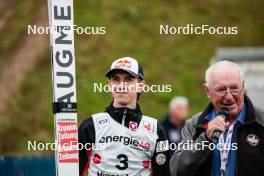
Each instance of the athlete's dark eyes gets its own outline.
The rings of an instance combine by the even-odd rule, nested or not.
[[[132,82],[133,81],[133,77],[126,77],[124,81],[127,82]]]
[[[115,81],[119,81],[119,77],[115,76],[111,76],[110,79],[110,80]]]

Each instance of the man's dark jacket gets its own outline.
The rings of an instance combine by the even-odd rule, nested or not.
[[[264,176],[264,120],[263,113],[255,108],[254,107],[249,98],[245,95],[246,114],[245,123],[239,126],[236,134],[237,144],[236,173],[237,176]],[[202,150],[177,150],[172,157],[170,163],[170,168],[173,176],[211,176],[212,164],[212,151],[208,148]],[[200,143],[203,141],[208,141],[205,135],[205,125],[206,121],[205,118],[213,109],[213,105],[209,104],[205,110],[201,113],[194,115],[191,119],[187,120],[186,124],[182,131],[183,143],[189,140],[193,140],[195,145],[195,143]],[[249,135],[257,136],[259,140],[256,146],[254,146],[247,141]]]

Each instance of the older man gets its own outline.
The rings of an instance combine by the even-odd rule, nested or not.
[[[169,111],[166,115],[162,122],[161,122],[166,131],[167,132],[170,143],[174,143],[176,144],[180,142],[181,140],[181,131],[189,112],[189,105],[188,100],[186,97],[180,96],[176,96],[170,101],[169,106]]]
[[[178,148],[171,159],[170,166],[172,175],[183,176],[218,176],[222,175],[227,176],[258,176],[263,175],[264,163],[264,119],[260,112],[256,110],[248,97],[244,93],[244,84],[243,75],[239,67],[234,63],[227,61],[221,61],[212,65],[207,69],[205,79],[206,83],[204,85],[206,94],[210,102],[203,112],[194,115],[191,119],[187,120],[185,126],[182,131],[183,142],[189,144],[189,148]],[[212,136],[216,130],[222,132],[217,146],[212,143]],[[226,120],[220,116],[218,114],[222,107],[226,107],[229,111]]]

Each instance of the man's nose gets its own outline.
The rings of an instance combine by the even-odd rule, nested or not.
[[[126,89],[127,85],[127,82],[123,81],[120,81],[118,84],[118,86],[122,89]]]
[[[228,89],[226,94],[224,98],[228,100],[232,100],[234,98],[230,90],[231,89]]]

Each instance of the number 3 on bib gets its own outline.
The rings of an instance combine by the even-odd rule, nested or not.
[[[126,155],[122,154],[121,154],[117,156],[117,159],[121,160],[120,161],[120,165],[116,165],[116,168],[120,170],[124,170],[128,168],[128,157]]]

